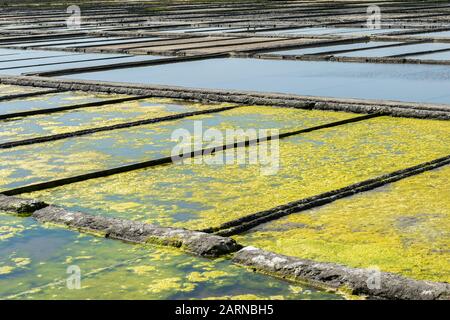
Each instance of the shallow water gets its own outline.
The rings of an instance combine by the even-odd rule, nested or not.
[[[62,55],[58,57],[54,57],[55,55],[59,55],[59,52],[55,52],[47,51],[46,55],[43,54],[41,50],[33,52],[32,54],[23,54],[23,58],[37,57],[42,58],[36,61],[32,60],[10,61],[6,61],[9,60],[4,58],[5,62],[0,63],[0,72],[5,73],[10,68],[30,68],[37,65],[42,64],[49,64],[68,63],[72,64],[71,61],[88,61],[94,59],[104,58],[125,57],[130,57],[130,56],[119,54],[80,54]],[[55,68],[54,64],[53,67],[49,65],[47,68]],[[44,56],[50,56],[46,59],[43,59]],[[22,58],[22,53],[20,55]]]
[[[362,42],[346,44],[336,45],[324,46],[311,48],[295,49],[279,51],[268,52],[269,54],[284,55],[295,55],[312,54],[323,53],[331,51],[346,50],[356,49],[367,48],[384,45],[389,45],[399,43],[397,42],[382,42],[370,41],[368,42]]]
[[[198,157],[189,163],[159,166],[73,184],[45,191],[22,195],[90,213],[119,217],[168,226],[177,226],[195,229],[217,226],[225,222],[250,214],[345,186],[450,154],[450,126],[448,122],[416,120],[383,117],[304,134],[280,140],[280,162],[277,168],[276,158],[269,158],[266,164],[239,164],[235,161],[223,165],[223,152],[217,153],[215,157],[207,156],[203,159]],[[227,153],[228,160],[235,154]]]
[[[450,60],[450,51],[446,51],[448,52],[442,52],[426,54],[410,56],[409,58],[414,59],[422,59],[441,60]]]
[[[264,27],[244,27],[240,28],[227,28],[224,30],[210,31],[207,33],[229,33],[242,32],[246,33],[247,32],[253,32],[256,30],[261,30],[266,28]]]
[[[410,36],[427,37],[450,37],[450,30],[446,30],[448,31],[430,32],[417,34],[409,35]]]
[[[404,31],[404,29],[377,29],[357,28],[353,28],[317,27],[311,28],[305,27],[307,28],[287,29],[283,30],[265,31],[258,31],[255,33],[268,34],[289,34],[298,35],[302,34],[309,35],[330,35],[335,34],[342,35],[340,34],[362,35],[371,35],[376,34],[393,32],[400,31]]]
[[[431,50],[450,49],[450,44],[438,43],[424,43],[420,44],[404,45],[401,46],[376,49],[372,49],[352,52],[336,54],[336,56],[364,57],[387,57],[397,55],[417,52]]]
[[[163,65],[69,75],[61,78],[167,85],[215,89],[232,89],[250,91],[288,93],[294,94],[344,98],[381,99],[418,102],[445,103],[450,103],[450,70],[450,66],[353,63],[301,61],[289,61],[254,59],[224,58]]]
[[[103,40],[108,42],[114,40],[122,39],[123,38],[113,37],[75,37],[73,38],[68,38],[57,40],[38,41],[34,42],[28,42],[24,43],[20,42],[15,45],[16,46],[20,47],[37,46],[45,46],[62,45],[70,43],[75,43],[82,44],[86,42],[98,42]]]
[[[6,56],[0,56],[0,62],[4,67],[8,67],[7,63],[22,63],[26,64],[32,62],[37,64],[40,63],[45,63],[49,61],[53,58],[69,57],[78,58],[79,54],[74,53],[69,55],[67,52],[51,52],[54,53],[50,55],[47,53],[42,53],[42,51],[36,52],[30,50],[27,52],[22,52],[22,51]]]
[[[13,75],[19,75],[23,73],[38,72],[42,72],[76,68],[99,66],[108,65],[118,63],[122,63],[151,60],[160,59],[160,56],[153,56],[149,55],[135,56],[115,54],[114,55],[100,54],[83,54],[83,55],[56,57],[46,59],[41,59],[33,61],[32,60],[26,61],[16,61],[0,63],[0,74]],[[105,59],[103,58],[114,57],[110,59]],[[41,65],[39,64],[49,64],[47,65]]]
[[[0,151],[0,189],[26,185],[30,183],[65,177],[137,162],[170,156],[172,150],[180,141],[171,139],[172,134],[175,130],[186,129],[193,135],[195,121],[202,121],[203,129],[214,128],[220,130],[235,128],[240,129],[272,129],[277,128],[281,130],[304,128],[353,117],[354,114],[335,112],[309,111],[287,108],[259,107],[248,106],[218,113],[191,117],[174,121],[152,124],[130,128],[96,133],[89,135],[51,142],[13,148]],[[191,111],[201,109],[203,106],[185,104]],[[11,140],[21,139],[19,134],[17,138],[7,137]],[[205,145],[210,143],[204,140]]]
[[[176,249],[152,246],[135,245],[83,234],[65,229],[40,225],[30,218],[23,218],[0,213],[0,299],[205,299],[209,298],[226,299],[341,299],[341,296],[316,290],[311,288],[292,284],[254,273],[246,269],[233,265],[227,260],[222,259],[212,260],[191,256]],[[69,266],[78,267],[81,273],[81,289],[69,289],[67,283]]]
[[[446,167],[405,179],[375,190],[339,200],[327,205],[285,217],[265,224],[245,234],[236,237],[240,242],[283,254],[322,261],[335,262],[356,267],[376,266],[382,270],[398,273],[414,278],[450,282],[450,200],[448,187],[450,183],[450,165]]]
[[[249,28],[241,27],[243,28],[235,27],[206,27],[202,28],[190,28],[180,29],[166,30],[162,30],[159,32],[170,33],[218,33],[239,32],[252,32],[259,29],[263,29],[264,28],[247,27]]]
[[[199,27],[197,28],[193,27],[191,28],[169,29],[170,30],[161,30],[158,32],[171,33],[181,33],[200,32],[204,32],[219,31],[221,32],[228,29],[227,27]]]
[[[146,42],[155,41],[161,39],[160,37],[140,37],[136,39],[124,38],[118,38],[117,40],[103,41],[105,40],[89,43],[84,44],[66,45],[60,45],[54,46],[55,48],[62,47],[71,48],[76,47],[83,48],[81,47],[96,46],[112,45],[119,44],[126,44],[135,43],[139,44],[141,42]]]
[[[80,57],[84,54],[79,53],[59,51],[55,52],[55,51],[40,50],[36,49],[31,50],[9,49],[0,49],[0,53],[5,54],[14,54],[14,56],[6,56],[1,58],[2,63],[7,62],[11,59],[20,59],[25,58],[30,59],[37,58],[54,57],[52,56],[66,57],[70,56],[75,57]]]

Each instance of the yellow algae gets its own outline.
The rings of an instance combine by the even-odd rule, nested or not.
[[[69,256],[67,258],[66,256],[65,263],[67,264],[71,264],[73,261],[73,257]]]
[[[267,116],[259,116],[260,110],[262,115],[269,107],[250,107],[243,107],[247,112],[245,118],[240,110],[237,115],[231,110],[211,115],[204,115],[173,121],[98,133],[72,138],[26,146],[0,151],[0,171],[4,168],[12,169],[8,175],[0,176],[1,188],[5,189],[40,181],[47,181],[49,176],[53,179],[62,178],[91,171],[114,167],[131,162],[137,162],[171,155],[172,148],[179,142],[171,139],[173,131],[184,128],[193,134],[195,121],[202,121],[204,129],[215,128],[223,132],[230,127],[246,129],[251,128],[281,128],[289,127],[297,129],[355,116],[353,114],[334,112],[324,112],[321,117],[317,111],[309,111],[286,108],[273,108],[286,115],[284,121],[272,121],[272,110]],[[177,104],[167,107],[176,108]]]
[[[246,123],[239,126],[245,129],[250,128],[257,129],[279,129],[281,132],[309,127],[355,117],[357,115],[349,113],[329,111],[313,110],[305,110],[293,108],[276,107],[266,106],[251,105],[226,111],[221,114],[221,123],[215,127],[220,130],[236,128],[236,118],[246,119]]]
[[[32,230],[37,226],[33,224],[23,224],[23,218],[17,215],[13,215],[0,211],[0,243],[3,241],[7,243],[9,239],[18,238],[24,235],[27,231]]]
[[[29,93],[37,91],[42,91],[46,90],[46,88],[34,87],[29,86],[25,86],[9,85],[1,84],[0,87],[0,96],[3,96],[16,94]]]
[[[91,259],[94,257],[92,256],[78,256],[74,259],[79,260],[84,260]]]
[[[114,125],[122,123],[162,117],[184,112],[188,112],[220,107],[228,105],[229,104],[213,105],[204,105],[199,103],[183,104],[173,104],[177,101],[166,101],[169,99],[161,99],[150,98],[146,99],[93,107],[71,110],[65,112],[21,118],[4,123],[0,132],[0,141],[8,141],[33,138],[45,135],[59,134],[98,127]]]
[[[16,268],[9,266],[1,266],[0,269],[0,275],[4,275],[7,274],[12,273],[12,271]]]
[[[171,277],[169,278],[159,279],[154,281],[147,286],[147,291],[151,293],[157,293],[159,294],[165,291],[188,292],[195,289],[196,285],[193,283],[184,283],[181,277]]]
[[[299,286],[289,285],[289,290],[296,294],[306,292],[304,293],[308,293],[308,290],[304,290],[304,288]]]
[[[321,261],[341,263],[349,266],[366,268],[376,266],[382,270],[401,274],[413,278],[437,281],[450,282],[450,200],[448,187],[450,183],[450,165],[442,168],[405,179],[375,190],[339,200],[331,204],[288,216],[266,224],[241,236],[236,236],[236,239],[246,245],[251,245],[282,254]]]
[[[109,156],[101,152],[93,151],[81,151],[77,153],[61,153],[55,160],[55,155],[48,153],[42,153],[36,156],[39,160],[31,163],[25,158],[15,158],[15,152],[8,149],[9,153],[6,151],[0,152],[5,155],[0,166],[0,183],[4,189],[8,186],[16,186],[19,184],[23,185],[35,182],[40,177],[45,178],[46,180],[64,176],[71,176],[73,172],[86,172],[98,170],[104,168],[103,163],[108,160]],[[17,168],[13,164],[18,164]]]
[[[305,198],[434,159],[450,154],[450,122],[381,117],[349,125],[313,132],[282,140],[280,144],[280,168],[275,175],[262,175],[260,166],[231,164],[223,165],[195,164],[197,163],[158,166],[151,168],[78,183],[50,190],[33,193],[27,196],[70,207],[82,208],[86,212],[124,217],[157,224],[195,229],[217,226],[227,221],[293,201]],[[131,208],[125,213],[114,210],[115,206],[123,202],[140,203],[139,207]]]
[[[143,275],[149,273],[150,273],[156,270],[156,268],[155,266],[146,265],[142,266],[133,266],[128,269],[139,275]]]
[[[23,267],[29,265],[31,263],[31,259],[30,258],[22,257],[19,257],[11,259],[18,267]]]
[[[216,279],[217,278],[226,276],[227,274],[226,272],[218,270],[214,270],[216,271],[207,271],[202,273],[198,272],[194,272],[190,273],[187,277],[188,280],[194,282],[201,282],[208,281],[212,279]]]
[[[78,102],[78,100],[84,100],[87,96],[97,98],[95,99],[101,100],[116,99],[124,97],[127,97],[127,95],[117,94],[111,94],[95,92],[74,91],[71,91],[71,93],[74,93],[65,99],[69,101],[74,101]]]
[[[2,225],[0,225],[0,241],[2,241],[16,236],[25,230],[25,227],[20,225],[16,226]]]
[[[140,207],[140,204],[135,202],[125,202],[121,203],[118,203],[114,205],[113,210],[120,212],[127,212],[128,210]]]

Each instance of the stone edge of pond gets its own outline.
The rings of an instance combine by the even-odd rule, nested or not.
[[[413,300],[450,300],[450,284],[437,282],[410,279],[393,273],[383,272],[371,269],[355,268],[328,262],[320,262],[292,257],[279,254],[250,246],[247,246],[235,253],[232,262],[239,265],[251,268],[259,272],[288,280],[306,283],[324,289],[329,289],[349,295],[356,296],[362,296],[370,299]],[[378,277],[380,285],[378,287],[374,277]]]
[[[427,119],[450,120],[450,105],[444,104],[405,102],[385,100],[357,99],[350,98],[346,99],[342,98],[306,96],[292,94],[270,93],[247,91],[215,89],[205,89],[173,86],[138,84],[114,82],[106,82],[86,80],[56,79],[46,77],[26,76],[16,76],[0,75],[0,83],[29,86],[47,87],[63,90],[74,90],[109,93],[114,94],[145,95],[152,95],[157,97],[208,102],[226,102],[247,105],[268,105],[280,107],[288,107],[306,109],[326,110],[357,113],[375,113],[392,116]]]
[[[101,235],[107,238],[115,239],[135,243],[150,243],[177,247],[194,254],[207,257],[216,257],[237,251],[242,248],[235,240],[228,238],[201,232],[178,228],[162,227],[141,222],[89,214],[77,211],[69,211],[57,206],[48,205],[40,201],[0,195],[0,210],[24,215],[28,214],[41,223],[49,223],[57,225],[62,225],[72,229],[97,235]]]
[[[41,201],[30,199],[25,199],[14,197],[7,196],[0,193],[0,211],[13,212],[17,214],[29,214],[34,212],[47,206],[47,204]]]

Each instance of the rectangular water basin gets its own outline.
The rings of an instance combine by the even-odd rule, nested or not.
[[[68,75],[61,78],[166,85],[214,89],[229,89],[249,91],[287,93],[292,94],[347,98],[374,99],[382,99],[415,102],[450,103],[450,70],[449,66],[395,64],[346,63],[336,62],[308,61],[294,61],[230,58],[222,58],[154,66],[132,68]]]
[[[402,46],[383,48],[375,49],[371,49],[359,51],[336,54],[336,56],[364,57],[386,57],[417,52],[432,50],[450,49],[450,44],[438,43],[423,43],[419,44],[403,45]]]
[[[33,138],[49,135],[71,132],[85,129],[141,120],[206,109],[216,107],[213,105],[204,106],[206,105],[188,103],[166,99],[149,98],[145,99],[95,107],[84,108],[49,114],[24,117],[13,118],[2,123],[0,134],[0,143],[17,140]],[[118,97],[107,95],[109,99]]]
[[[23,196],[38,199],[90,213],[139,220],[161,225],[199,229],[218,226],[222,223],[264,210],[329,191],[438,158],[450,154],[450,124],[446,122],[382,117],[365,121],[303,134],[284,139],[279,142],[279,163],[276,150],[257,164],[232,162],[234,154],[220,152],[213,156],[191,159],[190,163],[169,164],[82,182],[29,194]]]
[[[303,28],[287,29],[282,30],[264,31],[258,31],[255,33],[268,34],[276,34],[309,35],[340,35],[344,34],[361,35],[369,35],[399,31],[403,31],[403,29],[378,29],[356,28],[351,28],[321,27],[314,27],[312,28],[308,27]]]
[[[124,95],[112,95],[97,93],[96,94],[73,91],[65,92],[47,94],[30,97],[25,99],[0,102],[0,114],[4,115],[14,113],[27,111],[44,109],[61,107],[62,106],[74,105],[111,99],[125,97]],[[23,93],[22,88],[20,92],[16,91],[18,93]],[[2,125],[0,130],[4,130]]]
[[[79,55],[72,56],[52,57],[48,59],[33,60],[27,61],[13,61],[0,63],[0,74],[19,75],[23,73],[40,72],[59,70],[66,69],[86,67],[99,66],[121,63],[152,60],[162,58],[159,56],[152,56],[148,55],[136,56],[116,54],[77,54]]]
[[[372,267],[414,278],[443,282],[450,282],[450,255],[449,251],[450,241],[450,200],[448,187],[450,182],[450,165],[442,168],[411,177],[377,189],[340,200],[330,204],[287,216],[260,226],[242,235],[235,237],[242,243],[293,256],[321,261],[332,262],[363,268]]]
[[[62,228],[40,225],[31,218],[23,218],[0,213],[0,299],[164,299],[203,299],[207,298],[228,299],[342,299],[341,296],[316,290],[310,287],[296,285],[255,273],[232,264],[226,259],[212,260],[188,255],[176,249],[152,246],[131,245],[127,243],[82,234]],[[74,290],[67,285],[68,272],[81,271],[81,289]]]
[[[314,54],[323,53],[341,50],[347,50],[367,48],[375,47],[385,45],[389,45],[399,43],[397,42],[384,42],[370,41],[368,42],[361,42],[345,44],[324,46],[319,47],[307,48],[295,49],[279,51],[268,52],[269,54],[284,55],[295,55]]]
[[[151,124],[130,128],[95,133],[88,135],[32,145],[21,146],[10,149],[0,150],[0,189],[22,186],[32,183],[47,181],[114,167],[126,164],[171,156],[172,149],[179,144],[178,139],[172,139],[172,134],[183,129],[194,135],[194,125],[200,123],[204,131],[212,127],[223,132],[227,129],[272,129],[276,128],[281,130],[306,128],[335,121],[354,117],[354,114],[333,112],[309,111],[286,108],[254,107],[249,106],[213,114],[195,116],[173,121]],[[194,105],[188,109],[199,110],[202,105]],[[10,140],[20,140],[20,135],[16,136]],[[201,144],[195,145],[195,149],[201,149]],[[204,145],[211,144],[205,140]]]

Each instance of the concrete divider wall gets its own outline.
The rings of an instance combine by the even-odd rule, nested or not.
[[[207,102],[228,102],[247,105],[265,105],[306,109],[330,110],[357,113],[375,113],[393,116],[431,119],[450,120],[450,106],[444,104],[412,103],[384,100],[372,100],[329,98],[288,94],[267,93],[232,90],[208,89],[189,88],[169,86],[105,82],[82,80],[53,79],[44,77],[0,76],[0,83],[8,84],[47,87],[68,90],[74,90],[134,95],[151,95],[155,97],[160,97]]]
[[[332,263],[318,262],[304,259],[300,259],[282,255],[252,247],[245,247],[239,251],[234,255],[233,262],[245,266],[279,277],[292,280],[303,281],[307,283],[346,292],[353,295],[359,295],[377,299],[396,299],[419,300],[450,299],[450,284],[415,280],[406,278],[395,274],[384,272],[377,273],[370,269],[352,268]]]

